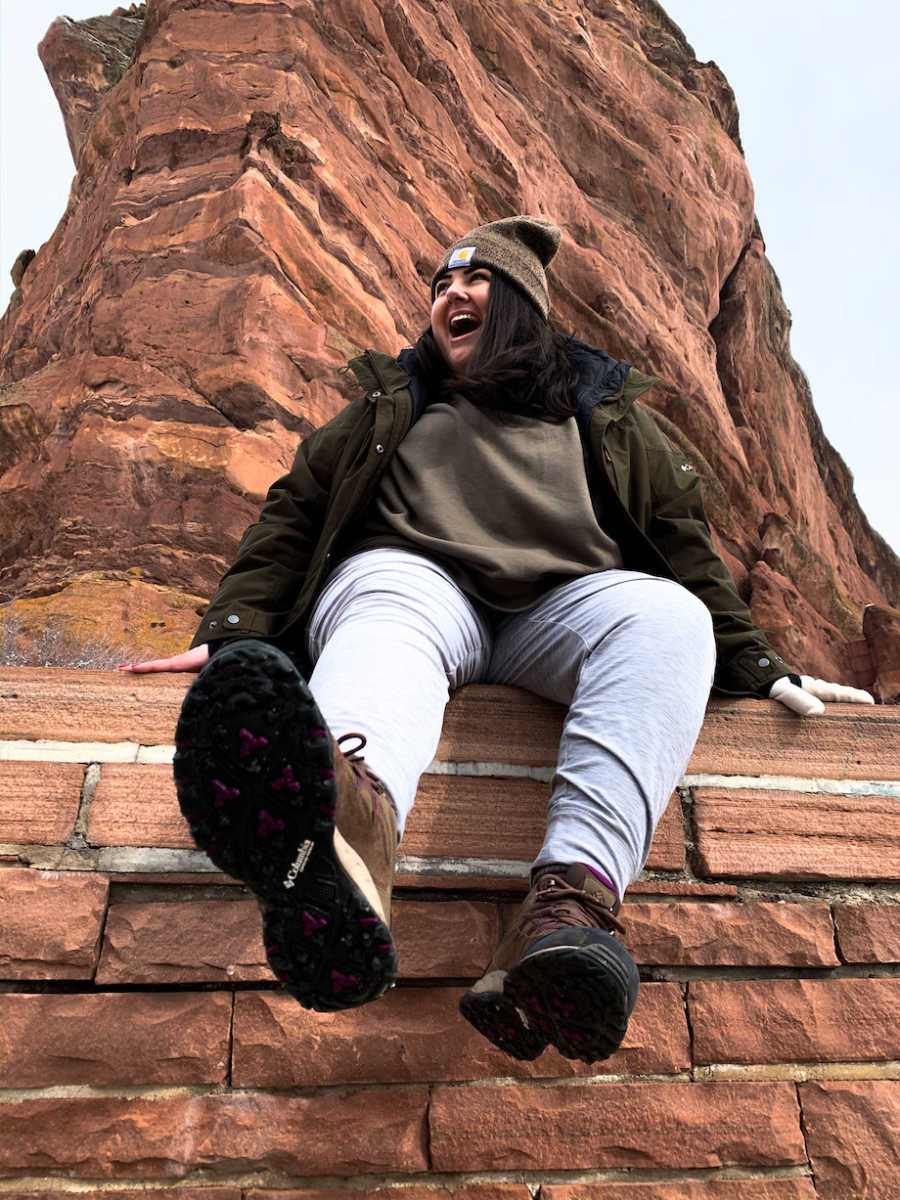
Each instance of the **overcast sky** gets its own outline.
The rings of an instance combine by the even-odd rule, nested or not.
[[[896,48],[900,39],[900,4],[891,0],[729,0],[666,0],[665,10],[680,25],[700,60],[716,60],[734,89],[741,116],[742,141],[756,190],[758,213],[769,253],[793,317],[792,351],[811,381],[815,405],[828,437],[853,471],[858,499],[874,527],[900,552],[900,503],[897,386],[891,374],[897,337],[900,264],[898,189],[900,182],[900,78]],[[46,242],[64,210],[74,169],[58,109],[35,49],[53,18],[63,12],[75,20],[113,10],[98,0],[0,0],[0,309],[6,308],[11,290],[8,272],[19,250]]]

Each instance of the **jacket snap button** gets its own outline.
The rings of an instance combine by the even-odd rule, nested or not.
[[[239,623],[240,617],[235,614],[230,614],[226,619],[228,623],[233,625]]]
[[[379,389],[371,393],[372,400],[381,397],[382,393]]]
[[[208,622],[208,627],[212,629],[216,627],[218,623],[217,620],[212,620]]]
[[[763,657],[758,660],[758,666],[765,668],[770,665],[770,661],[768,657]]]
[[[380,443],[375,446],[376,453],[380,454],[384,454],[384,446]]]

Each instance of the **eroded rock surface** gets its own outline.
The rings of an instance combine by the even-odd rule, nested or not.
[[[900,606],[900,563],[858,508],[848,470],[824,438],[804,378],[788,352],[789,319],[754,216],[752,186],[738,141],[738,115],[729,86],[714,64],[699,64],[680,32],[652,0],[560,0],[552,6],[505,0],[155,0],[90,22],[55,21],[40,50],[63,110],[77,171],[66,214],[23,276],[0,328],[0,605],[35,624],[62,615],[88,633],[121,626],[149,651],[181,648],[270,482],[289,463],[298,440],[342,406],[353,385],[339,370],[348,355],[370,345],[393,352],[416,337],[427,320],[427,280],[444,245],[467,227],[515,212],[545,213],[567,234],[554,270],[553,307],[559,325],[666,380],[649,398],[705,477],[709,513],[723,554],[758,620],[797,668],[853,682],[848,646],[863,639],[863,606]],[[896,626],[881,622],[871,657],[891,663]]]

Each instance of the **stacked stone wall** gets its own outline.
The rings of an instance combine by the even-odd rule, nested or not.
[[[900,1197],[900,710],[831,705],[825,716],[804,722],[770,702],[713,700],[688,770],[658,830],[647,868],[624,905],[628,940],[642,970],[641,994],[625,1044],[613,1059],[588,1067],[547,1051],[533,1063],[516,1063],[489,1045],[457,1014],[458,995],[480,971],[524,890],[527,865],[538,846],[562,712],[515,689],[469,687],[452,700],[436,760],[423,779],[398,870],[395,929],[402,963],[398,988],[364,1009],[324,1016],[306,1012],[280,990],[267,971],[254,900],[194,850],[177,808],[171,777],[172,733],[187,679],[9,668],[0,670],[0,1198],[97,1195],[122,1200],[315,1200],[374,1195],[389,1200],[849,1200]]]

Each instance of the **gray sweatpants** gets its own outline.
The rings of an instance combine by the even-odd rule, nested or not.
[[[308,650],[315,667],[309,684],[334,736],[354,730],[367,736],[365,759],[395,800],[401,831],[414,799],[419,777],[435,754],[450,691],[470,682],[518,685],[568,707],[548,809],[546,837],[535,864],[584,862],[610,879],[620,896],[643,868],[657,823],[687,763],[704,716],[715,660],[711,619],[704,605],[677,583],[631,571],[611,570],[582,577],[554,589],[530,610],[504,616],[493,632],[482,614],[442,568],[423,557],[401,550],[375,549],[348,558],[331,574],[316,604],[309,627]]]

